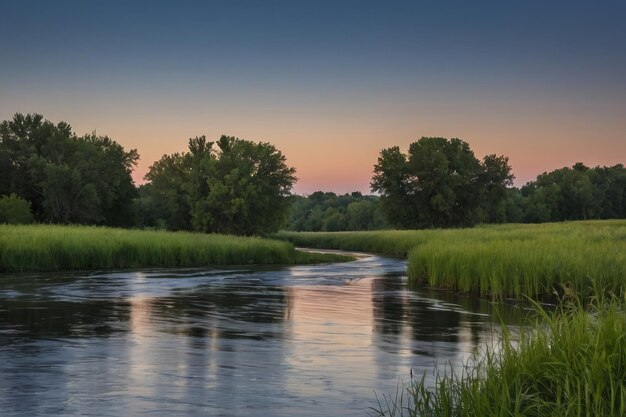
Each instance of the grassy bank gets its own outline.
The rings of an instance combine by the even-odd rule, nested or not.
[[[76,270],[146,267],[181,267],[213,265],[260,264],[287,264],[344,261],[350,258],[334,254],[315,254],[296,251],[291,243],[259,238],[177,232],[129,230],[98,227],[41,225],[23,226],[0,225],[0,272]]]
[[[626,415],[626,313],[618,299],[606,304],[594,303],[588,311],[579,306],[562,306],[557,312],[547,313],[539,308],[540,315],[536,323],[515,339],[506,333],[500,343],[470,364],[461,374],[450,373],[438,377],[434,388],[425,387],[424,379],[414,381],[398,393],[395,398],[384,397],[376,411],[380,416],[478,417],[501,416],[559,416],[568,417],[593,416],[622,417]]]
[[[556,292],[561,296],[577,295],[586,298],[600,291],[623,295],[626,290],[626,220],[610,220],[543,224],[539,225],[507,225],[476,227],[472,229],[317,233],[304,233],[284,232],[277,234],[277,238],[288,240],[300,246],[371,251],[396,256],[407,256],[409,263],[408,272],[411,282],[420,285],[501,297],[544,299],[552,298]]]
[[[343,232],[280,232],[271,236],[277,239],[290,241],[297,246],[326,249],[352,250],[370,252],[397,257],[406,257],[410,250],[425,243],[443,231],[427,230],[381,230],[383,231]]]

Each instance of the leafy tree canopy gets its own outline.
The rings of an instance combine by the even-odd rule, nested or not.
[[[17,224],[29,224],[35,222],[30,207],[30,203],[14,194],[7,196],[0,196],[0,223]]]
[[[506,196],[506,187],[511,184],[513,178],[507,157],[489,155],[481,162],[476,158],[466,142],[459,139],[449,139],[438,137],[424,137],[410,145],[407,155],[403,154],[398,147],[383,149],[374,168],[374,174],[371,185],[373,190],[381,194],[383,208],[389,221],[397,227],[408,228],[451,227],[472,225],[480,221],[489,221],[498,211],[498,207]]]
[[[151,199],[156,208],[156,217],[162,219],[167,227],[174,230],[180,229],[245,235],[260,234],[278,230],[288,214],[290,191],[296,180],[294,168],[287,166],[285,156],[270,143],[248,141],[223,135],[217,142],[207,141],[205,136],[189,139],[188,152],[164,156],[152,166],[145,179],[150,182],[143,191],[143,197]]]
[[[0,185],[0,194],[14,194],[30,202],[35,218],[40,222],[102,224],[118,226],[129,225],[132,220],[130,212],[136,191],[130,174],[138,159],[137,150],[125,151],[123,147],[106,136],[86,135],[78,138],[67,123],[61,122],[56,125],[38,114],[18,114],[13,119],[0,123],[0,174],[2,178]]]
[[[341,195],[330,192],[317,191],[307,196],[292,196],[293,204],[285,229],[299,231],[334,231],[357,230],[368,230],[381,229],[387,227],[377,196],[364,196],[359,192]]]
[[[536,180],[528,183],[520,190],[525,199],[525,210],[524,221],[535,222],[593,219],[622,218],[626,217],[626,169],[620,164],[610,167],[600,167],[590,168],[581,163],[577,163],[573,166],[559,169],[539,175]]]

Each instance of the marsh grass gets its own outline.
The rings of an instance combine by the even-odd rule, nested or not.
[[[521,416],[537,417],[558,416],[572,417],[591,416],[626,417],[626,264],[626,220],[557,223],[536,225],[504,225],[450,230],[352,232],[328,233],[282,233],[276,236],[302,246],[369,251],[408,258],[408,273],[411,284],[505,298],[557,301],[558,307],[550,313],[535,303],[537,314],[535,321],[514,335],[504,326],[498,343],[474,357],[460,373],[450,370],[437,376],[434,386],[427,386],[425,375],[398,389],[395,396],[378,398],[378,407],[373,410],[376,415],[388,417],[482,417]]]
[[[485,226],[468,229],[318,233],[304,233],[284,232],[275,236],[302,246],[371,251],[391,255],[408,257],[408,275],[412,284],[486,295],[496,298],[529,298],[547,301],[560,297],[578,296],[586,298],[603,293],[623,294],[626,290],[626,221],[621,220],[555,223],[534,225],[509,225]]]
[[[79,270],[143,267],[167,267],[250,264],[285,264],[345,261],[351,258],[336,254],[326,254],[298,252],[291,243],[253,237],[239,237],[223,235],[194,233],[119,229],[101,227],[79,226],[32,225],[26,226],[0,225],[0,272]]]
[[[580,303],[566,303],[550,313],[537,306],[538,315],[534,324],[524,330],[517,336],[512,336],[504,327],[504,335],[499,344],[473,359],[461,373],[448,372],[437,375],[434,387],[427,387],[424,377],[413,380],[411,384],[398,390],[395,397],[384,396],[373,411],[379,416],[466,417],[526,416],[531,417],[558,416],[570,417],[591,416],[620,417],[626,416],[626,314],[623,302],[614,297],[610,302],[593,302],[584,309]]]

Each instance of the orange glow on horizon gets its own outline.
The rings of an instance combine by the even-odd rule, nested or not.
[[[302,194],[318,190],[342,193],[357,191],[368,193],[374,165],[382,149],[396,145],[406,152],[409,144],[423,136],[456,137],[467,141],[478,158],[490,153],[508,156],[519,187],[543,172],[582,162],[590,166],[626,163],[626,122],[618,102],[605,101],[589,102],[577,101],[567,97],[535,97],[530,94],[504,101],[482,93],[470,94],[460,91],[454,100],[408,94],[397,96],[393,92],[376,94],[357,102],[339,95],[304,101],[297,96],[260,94],[241,104],[224,105],[200,100],[149,96],[143,98],[121,95],[112,103],[94,102],[92,106],[82,106],[80,99],[60,109],[53,95],[35,100],[23,95],[8,96],[5,105],[0,106],[2,120],[10,119],[15,112],[38,112],[54,122],[67,121],[79,135],[94,132],[109,136],[127,149],[137,148],[141,158],[133,176],[137,183],[141,183],[150,166],[163,155],[186,151],[188,138],[203,135],[214,140],[225,134],[246,139],[273,143],[287,158],[288,164],[296,168],[299,180],[293,191]]]

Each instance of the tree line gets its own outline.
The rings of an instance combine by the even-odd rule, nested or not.
[[[507,157],[492,154],[478,160],[466,142],[459,139],[424,137],[411,144],[406,155],[397,146],[382,150],[375,166],[371,186],[378,195],[363,195],[358,192],[342,195],[318,191],[308,196],[292,195],[291,190],[296,180],[294,168],[287,165],[285,156],[272,144],[225,136],[210,142],[204,135],[189,139],[187,151],[164,156],[150,167],[145,184],[136,186],[130,176],[140,157],[135,149],[127,151],[111,138],[94,133],[78,137],[65,122],[54,124],[39,114],[19,114],[0,124],[0,223],[25,223],[34,222],[159,228],[248,235],[269,233],[282,228],[310,231],[367,230],[386,228],[466,227],[479,223],[538,222],[626,217],[626,169],[621,164],[610,167],[588,167],[580,163],[543,174],[519,189],[512,186],[514,177]]]
[[[382,150],[375,166],[371,187],[381,196],[365,196],[355,193],[338,196],[332,193],[315,192],[307,197],[296,197],[286,229],[300,231],[368,230],[387,228],[405,229],[443,227],[466,227],[481,223],[535,223],[573,220],[626,218],[626,170],[623,165],[590,168],[581,163],[544,173],[520,188],[512,187],[514,177],[507,157],[493,154],[477,159],[466,142],[456,139],[424,137],[411,144],[406,155],[397,146]],[[364,201],[356,211],[356,204],[359,200]],[[369,222],[354,219],[369,218]]]
[[[243,235],[261,234],[277,230],[284,222],[290,207],[291,189],[296,180],[294,168],[287,166],[285,156],[271,144],[223,136],[218,141],[208,141],[205,136],[190,138],[187,151],[164,156],[153,164],[145,177],[146,184],[136,187],[130,175],[139,158],[136,150],[125,151],[123,147],[108,137],[94,134],[77,136],[67,123],[54,124],[37,114],[16,114],[13,119],[0,123],[0,223],[22,223],[37,222],[71,224],[89,224],[128,227],[155,227],[168,229]]]
[[[372,195],[363,195],[359,192],[341,195],[330,192],[317,191],[307,196],[292,196],[292,208],[284,229],[298,231],[349,231],[372,230],[390,228],[379,203],[379,197]]]
[[[20,204],[22,216],[29,217],[24,212],[24,205],[29,206],[33,221],[54,223],[100,224],[114,226],[132,226],[132,201],[138,194],[130,175],[139,157],[136,150],[125,151],[123,147],[108,137],[94,134],[77,136],[65,122],[55,124],[36,114],[16,114],[13,119],[0,123],[0,194],[5,196],[0,206],[19,211]],[[15,203],[21,199],[27,202]]]
[[[471,226],[478,223],[541,222],[572,220],[626,218],[626,170],[622,164],[609,167],[590,168],[581,163],[542,174],[519,189],[512,186],[513,176],[507,157],[493,154],[485,156],[481,161],[476,158],[466,142],[459,139],[424,137],[409,146],[408,154],[403,154],[397,146],[382,150],[374,169],[372,189],[381,194],[381,205],[388,219],[393,226],[400,228],[456,227]]]

